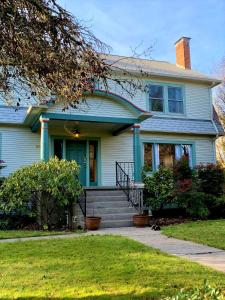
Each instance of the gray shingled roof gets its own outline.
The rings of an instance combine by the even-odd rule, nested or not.
[[[187,119],[169,118],[153,117],[146,120],[141,123],[141,130],[146,131],[158,132],[177,133],[193,134],[197,134],[216,135],[217,133],[212,121],[210,120],[201,120]],[[224,134],[223,129],[222,131],[220,127],[218,128],[219,134]]]
[[[146,120],[141,123],[141,131],[152,132],[164,132],[192,134],[197,134],[216,135],[217,133],[212,121],[208,120],[202,120],[171,118],[154,117],[154,116]],[[27,108],[20,108],[16,111],[15,108],[7,107],[0,107],[0,124],[15,124],[22,125],[24,121],[27,112]],[[220,135],[224,135],[224,130],[220,123],[215,120],[215,124],[217,128]]]
[[[210,83],[215,85],[220,83],[221,81],[217,79],[193,70],[185,69],[179,67],[175,64],[170,63],[165,61],[150,60],[131,57],[120,56],[116,55],[105,55],[107,54],[101,56],[109,63],[116,67],[130,71],[135,71],[137,72],[141,70],[146,73],[153,75],[165,77],[170,77],[201,81]]]
[[[16,110],[16,108],[3,106],[0,106],[0,123],[7,124],[23,124],[27,110],[27,108],[22,107]]]

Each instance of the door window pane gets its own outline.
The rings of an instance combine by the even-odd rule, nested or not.
[[[95,141],[90,141],[89,146],[89,153],[90,175],[90,182],[94,183],[97,182],[97,142]]]
[[[163,86],[155,85],[150,85],[149,87],[150,105],[150,110],[155,111],[163,112],[164,110],[164,105],[163,90]]]
[[[162,165],[166,167],[173,167],[176,160],[176,155],[175,146],[177,145],[171,144],[159,144],[159,159],[160,165]]]
[[[145,143],[144,146],[144,171],[149,172],[153,171],[153,145],[148,143]]]
[[[174,113],[183,113],[183,102],[182,89],[179,87],[168,87],[168,106],[169,112]]]
[[[54,158],[55,156],[59,159],[62,159],[63,157],[63,140],[59,139],[55,139],[54,142]]]

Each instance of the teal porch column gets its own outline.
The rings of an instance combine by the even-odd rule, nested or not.
[[[40,120],[41,126],[41,139],[40,144],[41,142],[40,148],[40,152],[41,160],[48,161],[49,157],[49,138],[48,127],[49,119],[47,118],[42,118],[41,116]]]
[[[141,154],[140,137],[140,126],[139,124],[135,124],[133,127],[133,147],[134,165],[134,180],[137,184],[138,183],[142,182],[141,171]]]

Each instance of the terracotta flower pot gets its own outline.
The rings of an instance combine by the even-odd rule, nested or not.
[[[149,216],[147,215],[134,215],[133,218],[133,222],[136,227],[145,227],[147,225],[148,219]]]
[[[101,217],[100,217],[89,216],[85,218],[85,221],[86,229],[91,230],[95,230],[99,229],[101,221]]]

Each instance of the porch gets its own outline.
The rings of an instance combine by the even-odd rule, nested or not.
[[[31,107],[26,117],[25,122],[31,129],[34,134],[40,134],[40,159],[47,161],[51,157],[57,156],[60,159],[75,160],[80,167],[80,173],[79,178],[81,183],[84,187],[85,193],[79,200],[79,206],[76,207],[76,212],[72,215],[82,218],[88,215],[99,214],[102,218],[103,227],[130,226],[132,223],[132,216],[137,213],[137,195],[134,191],[134,186],[141,182],[141,160],[140,123],[152,115],[138,108],[128,101],[115,95],[108,95],[98,92],[97,97],[89,99],[88,105],[84,110],[73,109],[63,112],[61,107],[56,105],[40,107]]]
[[[95,91],[93,95],[89,98],[77,108],[71,108],[62,112],[62,106],[55,104],[35,107],[33,106],[29,108],[24,123],[30,127],[32,132],[40,134],[40,159],[46,161],[51,157],[57,156],[61,159],[76,160],[80,167],[80,179],[83,186],[116,186],[116,161],[129,161],[133,162],[133,179],[136,183],[141,181],[141,159],[140,136],[140,123],[152,115],[148,112],[144,111],[120,96],[102,91]]]

